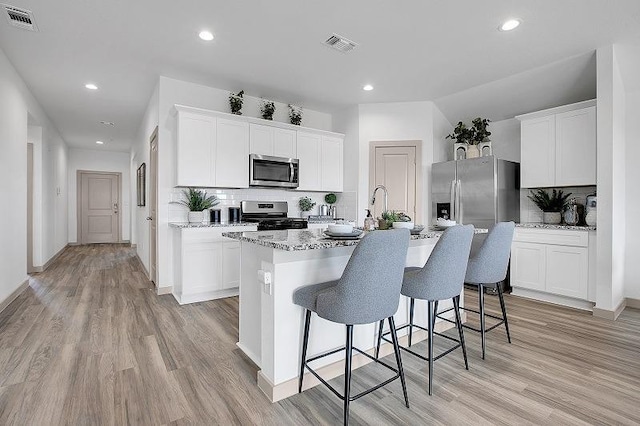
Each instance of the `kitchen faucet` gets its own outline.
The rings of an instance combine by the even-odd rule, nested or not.
[[[377,185],[372,194],[371,201],[371,205],[374,205],[376,200],[376,194],[379,189],[383,189],[384,199],[383,208],[383,212],[387,212],[388,210],[388,203],[387,205],[388,197],[388,192],[385,186],[383,185]]]

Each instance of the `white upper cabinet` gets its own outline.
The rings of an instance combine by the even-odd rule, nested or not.
[[[214,159],[216,143],[216,118],[187,112],[179,112],[177,127],[177,186],[199,186],[210,187],[215,186],[215,163]]]
[[[250,153],[271,156],[291,158],[297,158],[296,153],[296,132],[292,130],[257,124],[250,124]]]
[[[566,106],[524,115],[516,117],[521,120],[521,186],[525,188],[539,187],[596,185],[596,112],[595,101],[587,101]]]
[[[215,167],[215,186],[219,187],[234,188],[247,188],[249,181],[249,124],[245,122],[241,121],[217,118],[217,143]]]
[[[312,191],[318,191],[343,192],[343,138],[298,131],[297,133],[297,152],[299,160],[299,190]]]
[[[307,191],[321,190],[321,165],[320,161],[321,153],[321,141],[322,139],[320,135],[303,132],[297,132],[297,153],[299,161],[299,185],[298,190],[309,190]]]

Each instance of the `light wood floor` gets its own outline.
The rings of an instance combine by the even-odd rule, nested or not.
[[[317,387],[276,404],[271,404],[255,385],[256,367],[236,349],[238,300],[234,298],[179,307],[172,296],[155,295],[130,247],[114,245],[72,246],[45,272],[32,277],[29,289],[0,314],[0,425],[187,424],[339,424],[342,418],[340,401],[323,387]],[[470,370],[465,372],[459,351],[435,363],[434,396],[428,397],[425,362],[404,355],[411,409],[404,408],[399,381],[352,403],[351,424],[640,424],[640,311],[627,309],[616,322],[597,319],[586,313],[507,296],[513,343],[508,345],[502,328],[489,333],[487,360],[481,361],[478,335],[467,331]],[[354,391],[389,374],[370,364],[354,372]],[[495,297],[486,297],[491,310],[498,309]],[[476,295],[467,291],[467,303],[474,303]],[[425,351],[424,342],[415,346]]]

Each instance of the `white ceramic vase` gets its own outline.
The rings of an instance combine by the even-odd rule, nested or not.
[[[548,224],[560,224],[561,222],[561,213],[559,212],[543,212],[543,223]]]
[[[588,214],[586,215],[585,220],[586,224],[589,226],[596,226],[597,220],[597,211],[595,207],[591,207]]]
[[[189,211],[191,212],[188,212],[188,219],[189,223],[202,223],[204,218],[204,212],[202,211],[197,212],[193,211]]]
[[[477,146],[478,145],[469,145],[467,148],[466,154],[466,158],[468,159],[472,158],[476,158],[480,156],[480,152]]]

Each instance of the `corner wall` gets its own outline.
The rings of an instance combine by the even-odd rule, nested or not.
[[[10,296],[27,278],[26,270],[27,260],[27,157],[28,125],[41,127],[40,141],[34,141],[34,194],[41,197],[34,196],[34,211],[46,212],[39,215],[34,214],[34,267],[42,266],[67,244],[67,183],[66,178],[67,146],[2,50],[0,50],[0,144],[2,151],[0,158],[0,195],[5,203],[0,211],[0,303]]]
[[[626,230],[625,267],[624,281],[625,285],[625,297],[640,299],[640,263],[638,259],[640,251],[640,207],[640,193],[638,189],[640,184],[640,168],[637,161],[640,157],[640,137],[638,136],[637,121],[633,120],[634,117],[640,117],[640,90],[626,94],[626,111],[629,118],[626,123],[626,189]]]

